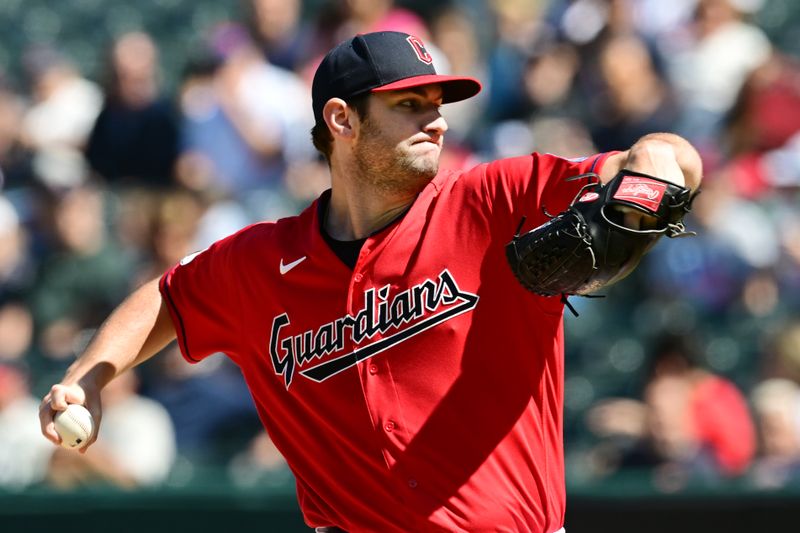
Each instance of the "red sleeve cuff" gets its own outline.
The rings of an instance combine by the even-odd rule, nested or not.
[[[608,158],[613,155],[620,153],[619,151],[611,151],[602,153],[601,153],[591,157],[586,160],[587,166],[586,170],[583,172],[593,172],[599,175],[601,173],[603,166]]]

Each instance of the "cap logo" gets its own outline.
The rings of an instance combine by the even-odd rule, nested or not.
[[[412,47],[415,53],[420,61],[426,64],[431,64],[433,61],[433,59],[426,49],[423,42],[418,37],[414,36],[408,36],[406,40]]]

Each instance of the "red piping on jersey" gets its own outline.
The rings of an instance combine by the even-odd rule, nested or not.
[[[180,333],[178,336],[178,342],[182,344],[184,349],[183,352],[188,359],[195,363],[201,362],[190,355],[184,323],[179,311],[173,300],[169,290],[169,285],[166,278],[171,276],[172,272],[170,272],[161,278],[160,284],[163,294],[167,296],[169,310],[171,314],[178,318]]]

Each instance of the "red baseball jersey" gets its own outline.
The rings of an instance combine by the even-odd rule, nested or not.
[[[224,352],[241,368],[267,431],[295,474],[299,503],[309,526],[338,526],[349,531],[494,531],[551,533],[564,525],[565,491],[562,439],[563,364],[563,306],[558,297],[540,297],[521,288],[508,266],[503,250],[525,215],[525,230],[546,222],[545,207],[551,214],[563,211],[586,180],[564,181],[569,177],[600,168],[605,155],[578,160],[536,154],[484,164],[468,171],[441,172],[420,194],[404,217],[367,239],[352,271],[334,254],[321,235],[318,200],[298,216],[250,226],[179,263],[162,277],[161,284],[185,359],[196,362],[215,352]]]

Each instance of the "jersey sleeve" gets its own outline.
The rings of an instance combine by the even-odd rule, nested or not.
[[[486,165],[483,182],[486,207],[489,211],[493,223],[505,231],[511,225],[516,227],[524,216],[527,221],[525,228],[535,227],[545,222],[548,218],[545,211],[555,215],[566,209],[580,189],[591,180],[585,179],[567,182],[569,178],[592,172],[599,174],[608,156],[616,152],[594,154],[586,158],[569,159],[550,154],[542,154],[534,153],[528,156],[498,160]]]
[[[214,353],[223,352],[233,357],[237,349],[236,339],[240,337],[241,320],[240,287],[237,281],[237,244],[237,233],[213,244],[208,248],[185,257],[162,276],[159,286],[161,294],[167,305],[175,328],[180,349],[184,357],[190,362],[195,363]]]

